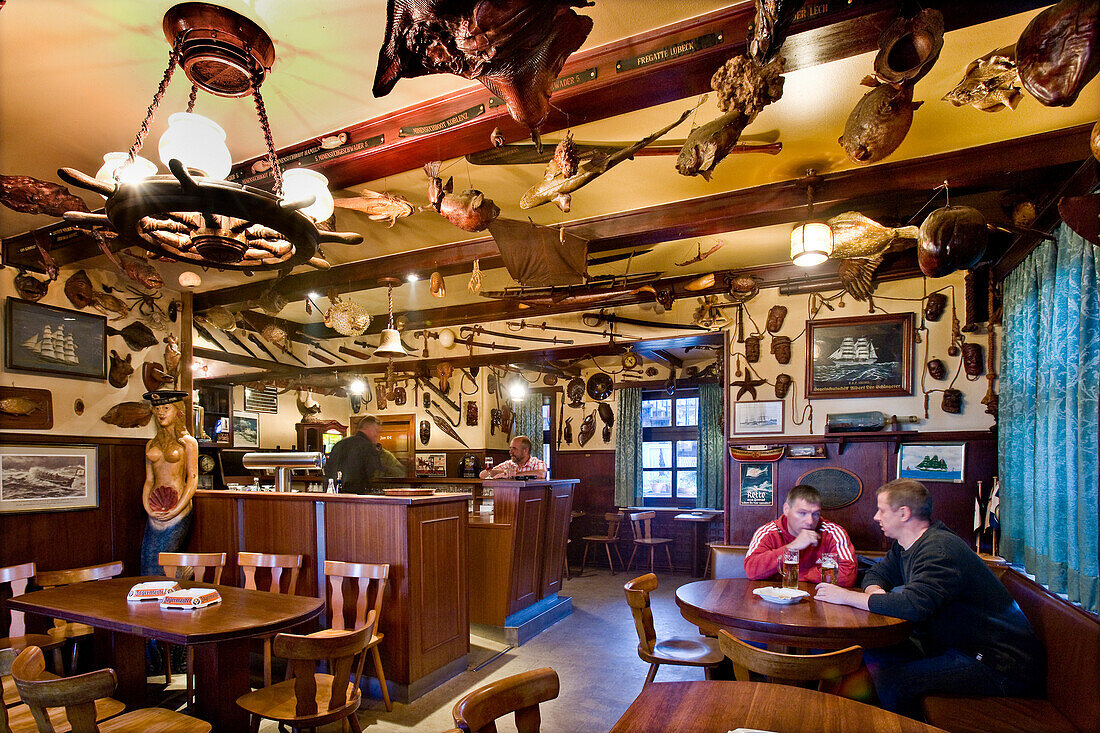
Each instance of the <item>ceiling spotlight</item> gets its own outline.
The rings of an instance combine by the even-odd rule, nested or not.
[[[406,282],[411,283],[415,283],[420,279],[416,273],[409,273],[406,277]]]
[[[527,387],[521,378],[514,378],[507,384],[507,390],[510,398],[515,402],[522,401],[527,395]]]
[[[362,379],[356,378],[350,384],[348,389],[351,394],[358,395],[364,394],[365,390],[365,384]]]

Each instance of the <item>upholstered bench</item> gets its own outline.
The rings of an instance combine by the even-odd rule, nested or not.
[[[927,722],[952,733],[1100,733],[1100,620],[1055,595],[1017,571],[1004,567],[993,569],[1021,607],[1044,646],[1046,654],[1046,690],[1044,698],[994,698],[951,696],[931,696],[924,699],[923,708]]]

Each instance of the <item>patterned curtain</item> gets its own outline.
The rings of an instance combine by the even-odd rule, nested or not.
[[[999,467],[1002,484],[1001,494],[1002,552],[1011,562],[1022,563],[1040,582],[1095,612],[1100,611],[1097,480],[1100,473],[1100,402],[1100,304],[1098,300],[1100,269],[1096,248],[1063,225],[1057,231],[1057,241],[1043,243],[1009,275],[1004,284],[1004,328],[999,409]]]
[[[614,500],[617,507],[636,506],[641,502],[642,464],[641,387],[618,389],[618,413],[616,417],[616,444]]]
[[[699,385],[699,441],[698,445],[697,506],[718,509],[724,507],[724,476],[725,448],[722,430],[722,416],[724,396],[721,385],[713,383]]]
[[[514,437],[524,435],[531,439],[531,456],[542,459],[543,420],[543,395],[539,393],[529,393],[524,399],[517,403],[513,403],[515,419],[512,435]]]

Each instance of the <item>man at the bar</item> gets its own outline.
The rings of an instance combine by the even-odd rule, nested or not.
[[[510,443],[509,450],[510,459],[489,469],[482,470],[479,475],[483,479],[496,479],[522,477],[532,477],[536,479],[545,479],[547,470],[545,462],[531,455],[532,442],[525,434],[513,438]]]
[[[381,421],[374,415],[367,414],[360,422],[356,433],[337,442],[332,448],[325,465],[326,479],[341,481],[339,492],[346,493],[363,494],[380,492],[371,488],[371,482],[380,479],[405,476],[405,468],[392,453],[379,444]]]

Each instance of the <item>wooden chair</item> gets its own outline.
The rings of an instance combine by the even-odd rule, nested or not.
[[[546,667],[513,675],[490,683],[467,694],[454,705],[452,713],[457,730],[467,733],[496,733],[495,720],[511,712],[515,712],[515,723],[518,733],[539,733],[541,721],[539,704],[556,698],[559,693],[559,677],[552,668]]]
[[[366,646],[371,652],[384,703],[387,711],[393,711],[378,646],[384,637],[378,630],[384,593],[388,580],[389,564],[352,563],[326,560],[324,570],[329,586],[329,596],[328,600],[331,630],[359,629],[367,624],[368,610],[375,616],[374,631]],[[349,625],[345,609],[345,581],[357,580],[357,593],[353,619]]]
[[[0,638],[0,649],[13,649],[18,652],[29,646],[37,646],[52,653],[52,659],[55,672],[62,672],[61,647],[65,641],[45,634],[26,634],[24,612],[11,610],[8,636]],[[0,568],[0,585],[11,584],[11,598],[25,593],[30,579],[35,576],[35,563],[31,562],[18,565]],[[4,672],[0,677],[2,683],[3,705],[11,705],[19,702],[18,694],[8,672]]]
[[[655,538],[651,536],[651,523],[656,517],[656,512],[650,511],[628,515],[633,527],[634,541],[634,549],[627,564],[627,571],[631,568],[635,555],[639,547],[649,547],[649,559],[650,573],[654,572],[653,568],[655,547],[659,545],[664,547],[668,561],[670,572],[674,572],[669,549],[669,545],[674,541],[670,538]]]
[[[5,700],[5,705],[0,705],[0,733],[38,733],[39,729],[31,710],[25,703],[18,702],[9,707]],[[125,705],[119,701],[108,697],[95,700],[95,715],[97,722],[116,715],[125,710]],[[47,709],[50,721],[56,733],[64,733],[71,730],[63,708],[52,707]],[[11,667],[20,651],[9,648],[0,650],[0,675],[6,680],[11,680]],[[17,701],[20,699],[13,679],[10,685]],[[50,674],[43,672],[43,677],[52,678]]]
[[[611,571],[613,577],[615,572],[611,554],[611,547],[614,547],[619,558],[620,566],[624,566],[618,546],[620,528],[623,517],[622,513],[605,513],[604,517],[607,522],[607,530],[606,535],[598,535],[586,536],[582,538],[585,543],[585,547],[580,574],[583,575],[584,567],[590,547],[593,543],[604,546]]]
[[[719,543],[708,543],[709,550],[707,562],[703,575],[712,579],[733,578],[747,578],[744,568],[744,560],[747,554],[747,546],[717,544]],[[712,576],[708,574],[712,565],[714,569]]]
[[[270,580],[265,590],[274,593],[296,594],[297,582],[303,559],[301,554],[271,554],[247,552],[238,552],[237,563],[244,575],[244,585],[245,589],[260,590],[257,580],[257,571],[261,568],[270,569]],[[265,687],[271,686],[272,644],[273,635],[262,637],[263,647],[263,671]],[[283,592],[283,574],[289,569],[287,587]]]
[[[113,669],[105,669],[69,677],[57,677],[45,672],[45,665],[41,650],[36,647],[28,647],[19,654],[12,664],[11,671],[20,694],[38,725],[38,730],[47,733],[55,733],[49,708],[62,707],[74,733],[146,733],[153,730],[159,733],[208,733],[212,725],[185,715],[161,708],[151,708],[136,710],[99,722],[99,701],[113,693],[118,681]]]
[[[117,577],[123,573],[123,562],[116,561],[98,565],[55,571],[40,571],[36,573],[36,583],[44,589]],[[54,627],[48,630],[50,636],[62,642],[69,642],[72,646],[70,665],[70,671],[74,672],[77,668],[79,641],[92,638],[94,631],[93,627],[85,624],[54,619]]]
[[[361,703],[361,695],[357,682],[362,672],[366,646],[374,630],[376,614],[371,610],[363,627],[347,631],[327,631],[305,636],[281,633],[274,638],[274,653],[289,660],[290,679],[246,694],[237,699],[237,704],[251,714],[251,731],[257,732],[262,718],[274,720],[298,730],[305,728],[311,729],[339,720],[346,720],[357,733],[362,730],[356,713]],[[327,661],[332,675],[315,672],[319,661]]]
[[[638,652],[640,658],[651,665],[643,686],[652,683],[660,664],[703,667],[706,679],[710,679],[713,668],[723,661],[724,656],[715,639],[704,637],[693,638],[673,637],[658,641],[655,633],[649,595],[658,588],[657,576],[650,573],[633,579],[624,585],[627,600],[631,609],[639,639]]]
[[[740,681],[750,681],[750,671],[766,676],[770,682],[793,685],[808,681],[818,681],[820,690],[824,692],[837,692],[843,677],[858,670],[862,664],[862,648],[858,645],[827,653],[803,655],[778,653],[750,645],[734,637],[724,629],[718,629],[718,640],[722,653],[732,661],[736,679]]]
[[[163,569],[166,577],[173,579],[192,579],[199,582],[219,584],[227,559],[227,553],[183,553],[163,552],[158,554],[158,562]],[[193,647],[187,646],[186,651],[186,701],[191,704],[194,698]],[[163,643],[166,685],[172,683],[171,673],[170,644]]]

